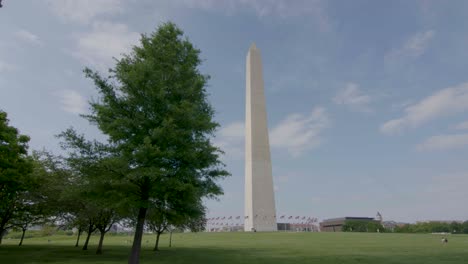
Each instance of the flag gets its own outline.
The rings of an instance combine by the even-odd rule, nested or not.
[[[305,220],[306,219],[305,215],[303,218],[302,216],[302,220]]]
[[[216,220],[219,220],[220,217],[217,217]]]
[[[240,219],[240,216],[237,216],[236,219]]]
[[[285,217],[285,215],[283,215],[279,218],[282,219],[286,218]]]
[[[250,217],[246,216],[243,218],[247,219]]]
[[[301,216],[296,216],[295,219],[299,219],[300,217]]]
[[[231,215],[228,219],[228,220],[232,219],[232,217]]]
[[[293,217],[294,216],[289,216],[288,219],[292,219]]]

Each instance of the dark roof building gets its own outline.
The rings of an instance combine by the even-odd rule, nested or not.
[[[341,232],[342,228],[346,221],[352,220],[363,221],[367,221],[371,222],[372,221],[377,221],[373,218],[367,217],[342,217],[340,218],[335,218],[323,220],[320,224],[320,231],[325,232]]]

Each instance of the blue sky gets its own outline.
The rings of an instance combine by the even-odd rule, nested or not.
[[[139,33],[151,33],[161,22],[172,21],[179,25],[192,42],[202,51],[203,64],[202,71],[212,77],[209,83],[210,100],[216,110],[216,119],[221,125],[215,141],[227,154],[223,157],[232,176],[221,183],[226,193],[218,201],[207,201],[210,216],[242,215],[243,209],[245,82],[245,58],[250,45],[253,41],[262,52],[277,210],[278,215],[297,215],[324,218],[347,216],[374,216],[378,210],[386,220],[408,221],[429,220],[468,220],[468,161],[468,22],[466,1],[370,1],[202,0],[174,0],[170,1],[124,0],[4,0],[0,15],[0,108],[8,113],[11,123],[30,136],[32,149],[48,149],[60,154],[56,135],[71,125],[91,137],[102,138],[97,130],[78,115],[88,111],[87,101],[97,95],[92,83],[85,79],[81,71],[86,66],[102,71],[113,65],[113,59],[138,43]]]

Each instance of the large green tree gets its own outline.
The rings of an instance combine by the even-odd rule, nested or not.
[[[21,202],[22,193],[28,191],[30,182],[28,178],[32,170],[32,162],[27,153],[29,137],[24,135],[19,134],[18,130],[9,124],[6,112],[0,110],[0,244],[7,229],[12,227],[11,221],[22,207]]]
[[[101,131],[108,136],[111,144],[115,145],[118,152],[119,164],[125,164],[125,168],[118,166],[121,170],[119,181],[127,186],[125,192],[133,207],[137,209],[135,233],[129,263],[138,263],[146,214],[152,200],[161,197],[161,192],[189,192],[204,196],[212,197],[223,193],[216,182],[217,179],[228,175],[220,159],[220,150],[212,144],[211,139],[218,125],[213,119],[214,111],[207,99],[206,87],[208,76],[201,74],[198,68],[201,64],[200,51],[193,46],[178,27],[171,23],[162,24],[153,34],[141,36],[140,45],[134,47],[131,53],[118,60],[115,67],[110,70],[110,76],[104,77],[89,69],[85,70],[86,76],[93,80],[100,94],[100,98],[91,103],[92,114],[86,117],[98,126]]]

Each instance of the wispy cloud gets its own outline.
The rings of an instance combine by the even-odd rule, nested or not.
[[[330,120],[325,109],[321,107],[316,107],[309,115],[297,114],[292,114],[287,117],[271,130],[270,138],[271,146],[273,147],[286,149],[290,154],[296,157],[299,156],[306,151],[320,145],[323,141],[322,134],[323,130],[330,126]]]
[[[76,22],[80,23],[87,24],[92,22],[94,18],[99,17],[113,15],[124,12],[124,0],[46,0],[47,5],[49,6],[52,12],[64,21]]]
[[[306,115],[298,113],[292,114],[288,116],[278,124],[272,128],[269,134],[271,148],[283,149],[287,151],[295,157],[302,155],[303,153],[320,145],[323,141],[322,134],[323,130],[329,127],[331,122],[324,108],[320,107],[316,107],[312,112]],[[237,159],[244,157],[245,131],[245,122],[237,121],[222,127],[218,132],[214,143],[223,150],[228,158]]]
[[[0,73],[3,73],[9,71],[15,70],[16,68],[13,64],[5,63],[7,62],[0,61]]]
[[[220,147],[225,153],[228,158],[237,159],[242,158],[244,155],[245,126],[244,122],[237,121],[231,123],[224,126],[218,131],[217,136],[214,142],[216,146]]]
[[[56,97],[57,95],[60,101],[62,110],[63,110],[70,113],[76,114],[80,114],[85,113],[86,109],[87,103],[84,97],[77,92],[73,90],[63,90],[56,92]]]
[[[388,134],[398,133],[407,128],[414,128],[432,120],[445,116],[460,113],[468,110],[468,83],[464,83],[457,86],[443,89],[425,98],[420,101],[405,108],[405,114],[400,118],[391,120],[383,124],[380,128],[381,132]]]
[[[462,122],[456,125],[455,128],[461,130],[468,130],[468,121],[464,121],[466,122]]]
[[[348,107],[352,110],[357,111],[367,112],[371,111],[369,104],[371,101],[371,96],[367,95],[368,94],[363,94],[358,85],[354,83],[348,83],[345,88],[341,89],[333,99],[333,102],[338,105],[342,105]]]
[[[40,40],[38,36],[26,30],[22,29],[19,30],[15,32],[15,36],[19,39],[35,45],[41,45],[43,44],[41,40]]]
[[[462,148],[468,146],[468,134],[451,134],[449,135],[443,135],[433,136],[427,139],[422,143],[417,146],[417,150],[424,151],[446,150],[453,149]]]
[[[94,22],[92,31],[84,34],[76,35],[76,45],[75,49],[72,53],[76,58],[80,60],[83,64],[98,68],[100,70],[105,70],[111,66],[114,62],[113,58],[119,58],[121,54],[130,51],[132,45],[138,45],[139,34],[129,30],[127,26],[123,24],[117,24],[105,22]]]
[[[424,32],[419,32],[407,39],[403,46],[392,50],[385,55],[385,61],[388,62],[395,60],[407,58],[415,58],[420,56],[424,54],[428,47],[430,42],[435,36],[435,30],[429,30]]]
[[[180,7],[196,8],[210,11],[215,10],[220,10],[226,14],[230,14],[241,11],[254,11],[257,16],[261,18],[270,16],[283,18],[307,15],[314,18],[320,30],[325,31],[329,31],[331,27],[330,19],[326,11],[326,2],[322,0],[297,0],[293,1],[285,0],[272,0],[268,1],[260,0],[172,0],[171,4]]]

